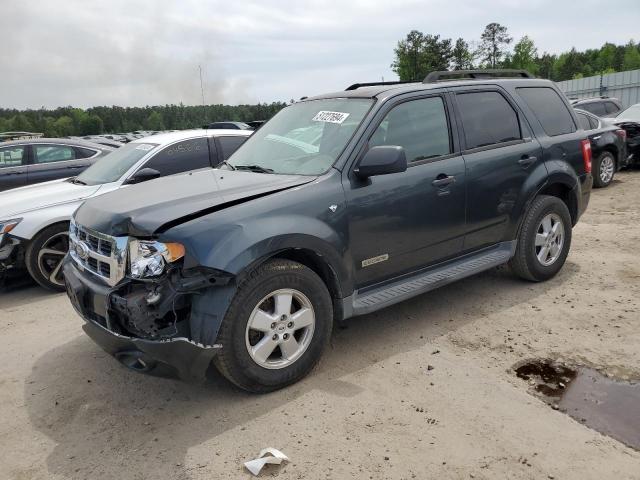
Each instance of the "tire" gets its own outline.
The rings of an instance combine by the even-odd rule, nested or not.
[[[68,250],[68,245],[69,239],[68,235],[69,223],[59,223],[48,227],[39,232],[31,241],[26,249],[25,256],[25,261],[28,272],[33,279],[44,288],[54,291],[64,291],[65,287],[61,269],[62,261]]]
[[[319,276],[306,266],[289,260],[275,259],[267,262],[251,272],[239,286],[220,326],[217,342],[223,346],[213,362],[221,374],[238,387],[253,393],[265,393],[279,389],[298,381],[309,373],[318,362],[330,338],[333,324],[333,310],[331,298],[326,286]],[[265,356],[273,346],[271,355]]]
[[[614,155],[610,152],[605,151],[597,157],[593,163],[593,185],[597,188],[603,188],[608,186],[612,181],[614,177],[616,168],[616,161]]]
[[[564,264],[571,246],[572,223],[569,211],[564,202],[558,198],[553,196],[542,195],[535,198],[524,219],[517,242],[516,251],[514,256],[509,263],[513,272],[521,278],[534,282],[545,281],[555,276]],[[556,234],[562,229],[561,237]],[[561,227],[553,227],[559,222]],[[545,232],[552,230],[550,234]],[[548,248],[545,254],[544,248]]]

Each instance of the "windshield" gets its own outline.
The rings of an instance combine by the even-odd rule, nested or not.
[[[96,162],[77,177],[76,182],[88,185],[96,185],[114,182],[118,180],[133,166],[144,156],[158,146],[156,144],[144,143],[129,143],[110,153]]]
[[[317,175],[329,170],[373,104],[372,99],[350,99],[342,98],[309,101],[293,104],[282,110],[248,139],[246,143],[233,154],[228,161],[231,166],[239,170],[250,170],[266,173],[312,175]]]
[[[625,110],[624,110],[617,115],[618,118],[631,120],[640,121],[640,104],[637,104],[632,106]]]

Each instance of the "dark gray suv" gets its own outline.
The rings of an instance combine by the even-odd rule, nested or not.
[[[592,185],[590,144],[570,105],[552,82],[530,78],[525,72],[460,72],[431,73],[423,83],[355,85],[344,91],[309,98],[286,107],[263,126],[219,168],[144,183],[85,202],[75,213],[70,232],[71,244],[64,268],[68,294],[89,336],[128,367],[137,371],[174,374],[187,379],[203,379],[211,363],[234,384],[252,392],[266,392],[291,384],[306,375],[318,361],[330,337],[334,322],[372,312],[465,277],[508,262],[516,275],[530,281],[545,281],[562,268],[571,244],[572,229],[587,206]],[[510,74],[519,78],[492,78]]]
[[[95,162],[99,158],[111,152],[115,148],[81,140],[52,138],[42,138],[38,139],[19,140],[0,143],[0,191],[62,178],[76,176]]]

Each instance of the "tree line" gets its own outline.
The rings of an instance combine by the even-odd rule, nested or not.
[[[401,81],[422,81],[431,71],[479,68],[508,68],[525,69],[539,77],[559,81],[605,73],[630,70],[640,68],[640,44],[631,40],[625,46],[606,43],[598,49],[589,49],[581,52],[573,48],[569,51],[558,54],[540,53],[531,37],[525,36],[514,43],[506,27],[498,23],[489,23],[476,41],[468,41],[460,37],[454,41],[435,34],[426,34],[413,29],[394,49],[394,60],[391,67]],[[198,106],[172,105],[137,107],[102,106],[83,109],[71,107],[31,110],[0,109],[0,131],[19,131],[40,132],[49,137],[94,135],[104,133],[130,132],[140,130],[166,130],[194,128],[213,121],[238,121],[267,120],[285,106],[285,101],[252,105],[217,105]]]
[[[536,76],[556,81],[560,81],[640,68],[640,44],[630,40],[625,46],[606,43],[598,49],[588,49],[584,51],[577,51],[574,47],[569,51],[558,54],[540,53],[530,37],[524,36],[515,43],[506,26],[496,23],[489,23],[481,34],[479,40],[468,41],[460,37],[454,41],[435,34],[426,34],[417,30],[411,30],[404,39],[399,41],[394,51],[394,60],[390,67],[399,77],[401,81],[422,81],[431,71],[496,68],[506,68],[525,69]]]
[[[52,109],[25,110],[7,109],[0,109],[0,132],[13,131],[39,132],[48,137],[53,137],[94,135],[104,133],[122,133],[143,130],[177,130],[200,127],[212,121],[240,121],[267,120],[285,106],[285,102],[274,102],[254,105],[217,105],[196,106],[174,105],[135,107],[103,106],[82,109],[69,106]]]

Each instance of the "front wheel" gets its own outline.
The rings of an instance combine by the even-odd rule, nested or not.
[[[263,393],[279,389],[297,381],[309,373],[319,360],[331,334],[333,319],[332,300],[323,281],[309,268],[293,261],[276,259],[269,261],[254,271],[240,284],[220,327],[218,341],[222,346],[221,352],[214,360],[216,367],[227,379],[244,390],[257,393]]]
[[[63,291],[65,288],[62,267],[63,260],[68,250],[69,244],[68,223],[60,223],[48,227],[37,233],[28,246],[25,253],[25,262],[29,273],[34,280],[45,288],[55,291]]]
[[[596,158],[594,162],[594,187],[599,188],[607,187],[612,182],[614,177],[616,164],[615,163],[615,159],[612,153],[608,152],[604,152]]]
[[[564,264],[571,246],[572,223],[569,211],[565,203],[560,199],[553,196],[541,195],[534,200],[525,217],[517,242],[515,255],[510,262],[511,269],[521,278],[532,281],[543,281],[551,278],[557,274]]]

